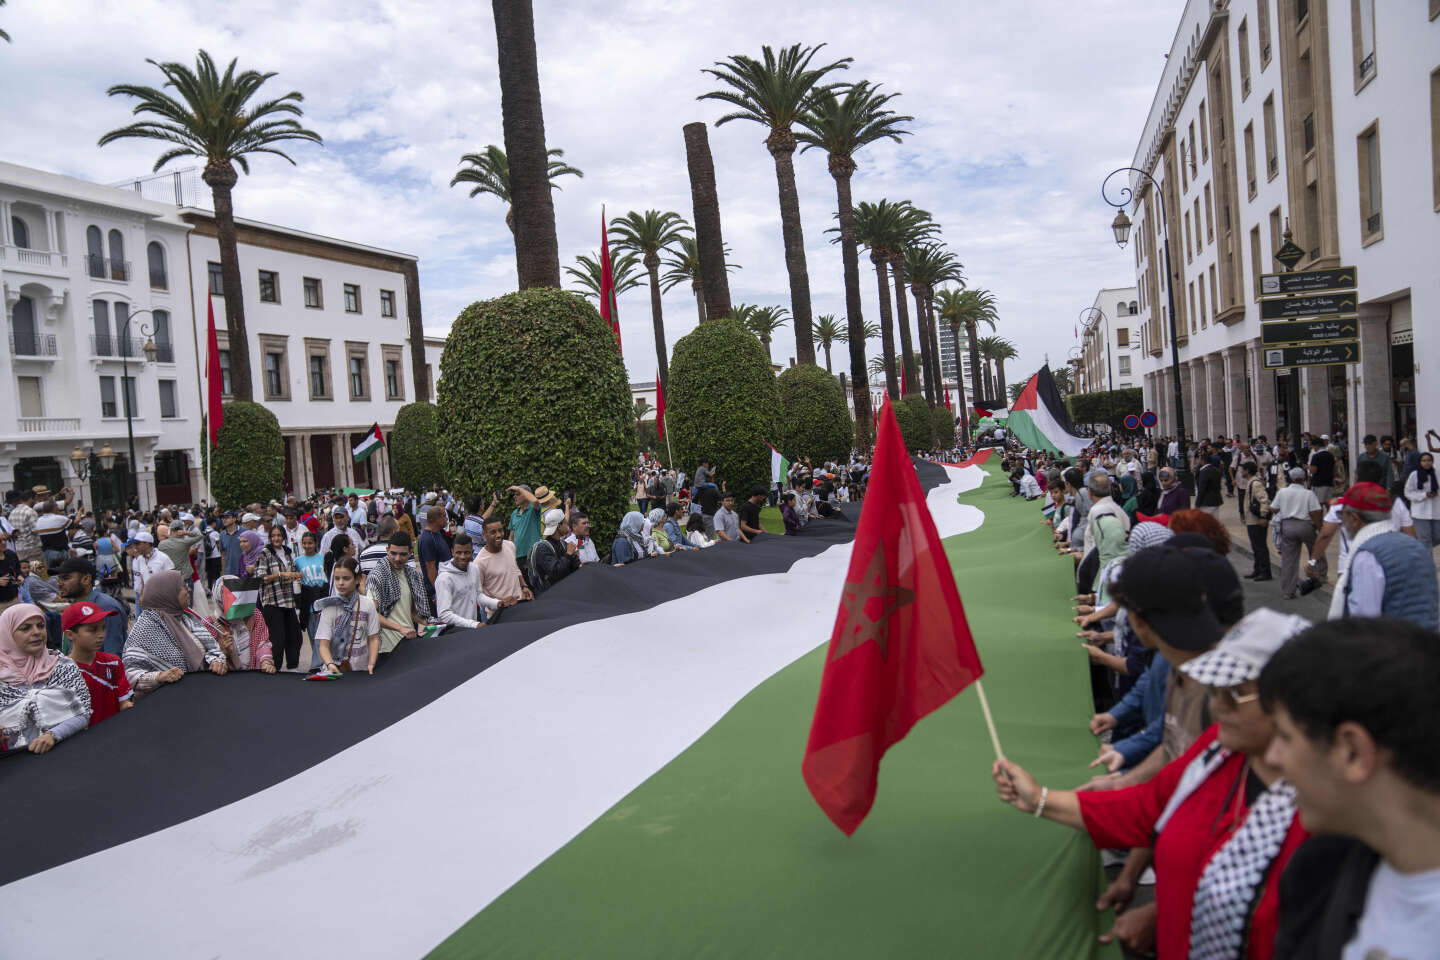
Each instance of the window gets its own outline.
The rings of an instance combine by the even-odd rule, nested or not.
[[[395,303],[395,295],[393,291],[387,290],[381,290],[379,295],[380,297],[380,309],[382,317],[392,318],[396,316]]]
[[[223,277],[221,264],[216,262],[209,262],[207,267],[208,271],[208,286],[210,295],[224,295],[223,282]]]
[[[1196,145],[1195,123],[1192,119],[1189,124],[1189,134],[1190,152],[1189,156],[1190,160],[1190,173],[1193,178],[1196,174],[1197,170],[1196,153],[1195,155]]]
[[[1126,347],[1130,346],[1129,337],[1129,329],[1124,327],[1116,329],[1116,344],[1120,347]]]
[[[162,451],[155,454],[155,470],[157,486],[177,486],[185,483],[184,473],[187,463],[185,451]]]
[[[102,233],[98,226],[92,225],[87,228],[86,234],[87,246],[87,273],[91,278],[103,279],[107,276]]]
[[[344,296],[344,306],[345,312],[352,313],[361,313],[360,287],[355,284],[346,284],[343,286]]]
[[[156,361],[162,363],[174,363],[174,349],[171,337],[170,316],[167,310],[153,310],[152,315],[153,339],[157,350]]]
[[[1258,302],[1260,291],[1260,282],[1259,278],[1262,271],[1261,250],[1260,229],[1258,225],[1250,231],[1250,245],[1254,291],[1253,296]]]
[[[177,390],[177,382],[173,380],[158,380],[159,389],[160,409],[162,419],[172,419],[179,418]]]
[[[147,257],[151,289],[168,290],[165,250],[160,243],[153,241],[147,245]]]
[[[303,281],[305,306],[309,308],[323,308],[323,299],[322,282],[319,278],[304,277]]]
[[[1278,174],[1278,165],[1277,142],[1274,97],[1273,93],[1265,99],[1263,106],[1263,116],[1267,178],[1272,181]]]
[[[21,376],[16,378],[19,396],[19,416],[23,418],[38,418],[44,416],[43,390],[41,377],[31,376]]]
[[[129,322],[128,303],[117,301],[113,303],[115,338],[112,342],[114,349],[112,356],[137,357],[141,354],[136,350]]]
[[[94,356],[108,356],[112,354],[113,340],[110,329],[109,305],[107,301],[95,299],[92,303],[93,330],[92,337],[92,351]]]
[[[1253,123],[1246,125],[1244,132],[1244,147],[1248,196],[1253,200],[1256,196],[1258,191],[1255,164],[1256,150]]]
[[[1295,17],[1297,28],[1305,21],[1308,16],[1309,10],[1309,0],[1294,0],[1295,10]]]
[[[1203,248],[1201,233],[1201,207],[1200,196],[1197,195],[1194,201],[1195,246],[1197,255],[1202,252]]]
[[[306,337],[305,342],[307,378],[310,399],[333,399],[330,369],[330,340]]]
[[[11,227],[14,247],[24,249],[28,249],[30,245],[29,233],[28,226],[22,218],[16,215],[11,215]]]
[[[1180,169],[1182,189],[1182,193],[1188,190],[1188,179],[1187,175],[1189,164],[1187,157],[1187,150],[1185,141],[1181,139],[1179,146]]]
[[[1435,208],[1440,211],[1440,68],[1430,74],[1430,115],[1431,125],[1433,190]],[[1435,11],[1440,10],[1440,0],[1433,0],[1432,5],[1432,18],[1438,15]]]
[[[1136,315],[1139,311],[1138,302],[1133,300],[1129,302],[1129,311],[1131,315]],[[1142,297],[1143,295],[1143,288],[1142,290]]]
[[[1218,312],[1219,300],[1216,265],[1212,264],[1209,268],[1209,274],[1211,298],[1211,315],[1213,319]]]
[[[1209,154],[1208,137],[1208,124],[1206,103],[1203,99],[1199,105],[1201,156],[1202,161],[1208,161]]]
[[[221,370],[221,376],[222,394],[225,396],[233,396],[231,374],[230,351],[226,348],[221,347],[218,351],[219,363]]]
[[[265,400],[290,400],[287,346],[287,337],[283,335],[259,334],[259,338],[264,366],[264,384]]]
[[[386,396],[386,400],[404,400],[403,353],[403,347],[396,345],[385,345],[381,347],[382,353],[382,368],[384,375]]]
[[[1201,329],[1208,327],[1208,317],[1206,303],[1206,293],[1204,285],[1202,280],[1198,290],[1199,300],[1199,306],[1198,311]]]
[[[1122,356],[1118,358],[1118,371],[1121,376],[1126,376],[1131,374],[1131,358],[1128,356]]]
[[[1197,332],[1196,307],[1196,293],[1195,284],[1192,280],[1188,285],[1188,292],[1190,316],[1190,331],[1193,333]]]
[[[108,234],[109,258],[110,256],[109,273],[110,279],[128,281],[129,277],[129,264],[125,258],[123,235],[118,229],[111,229]]]
[[[1207,240],[1214,242],[1214,223],[1211,184],[1207,182],[1203,188],[1203,192],[1205,207],[1205,219]]]
[[[1257,7],[1257,30],[1260,53],[1261,73],[1267,66],[1271,59],[1271,38],[1269,8],[1269,0],[1259,0]]]
[[[261,302],[279,303],[278,282],[278,274],[273,271],[260,270],[258,274],[259,278],[259,298]]]
[[[368,344],[347,341],[346,348],[350,398],[354,400],[368,400],[370,396],[368,376]]]
[[[1352,49],[1355,71],[1355,87],[1357,91],[1376,74],[1374,0],[1351,0],[1352,26]]]
[[[1237,46],[1241,79],[1241,89],[1242,101],[1248,97],[1251,89],[1248,23],[1246,19],[1242,19],[1237,31]]]
[[[1272,272],[1278,272],[1280,268],[1277,261],[1273,261],[1273,256],[1283,242],[1281,210],[1278,206],[1269,214],[1270,234],[1270,251],[1272,258]]]
[[[328,396],[325,357],[321,355],[311,354],[309,360],[310,394],[312,399],[324,398]]]
[[[1357,138],[1358,167],[1362,240],[1367,241],[1378,239],[1383,227],[1381,213],[1382,208],[1380,148],[1377,120]]]
[[[140,418],[140,410],[138,406],[136,390],[136,381],[134,377],[121,377],[125,407],[125,415]]]
[[[1185,237],[1185,249],[1187,262],[1193,261],[1192,244],[1191,213],[1187,210],[1184,215]]]
[[[113,418],[118,417],[118,410],[115,378],[111,376],[103,376],[99,378],[101,399],[102,418]]]
[[[424,369],[428,396],[433,399],[435,396],[433,372],[431,364],[426,363]]]

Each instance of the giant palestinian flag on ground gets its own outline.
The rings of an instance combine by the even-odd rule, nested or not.
[[[1093,441],[1075,434],[1075,429],[1047,364],[1034,374],[1009,409],[1006,425],[1020,442],[1032,449],[1043,450],[1072,457],[1079,455]]]
[[[936,711],[884,757],[874,809],[854,837],[844,838],[817,807],[799,773],[829,637],[848,568],[856,505],[849,520],[813,521],[801,537],[770,536],[622,568],[588,567],[490,626],[404,643],[373,675],[307,685],[298,674],[191,674],[43,756],[20,753],[0,759],[0,804],[10,825],[0,852],[0,956],[196,958],[756,957],[1019,956],[1076,960],[1100,956],[1097,855],[1083,836],[1037,824],[994,800],[989,742],[975,697],[962,696]],[[1090,690],[1083,662],[1054,654],[1066,631],[1070,587],[1034,511],[978,466],[917,465],[917,470],[986,667],[986,683],[1006,752],[1046,782],[1082,782],[1094,745],[1086,729]]]

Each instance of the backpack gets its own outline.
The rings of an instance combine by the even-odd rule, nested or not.
[[[537,551],[543,548],[551,553],[553,558],[554,548],[547,539],[542,538],[532,545],[527,554],[526,562],[522,570],[522,574],[527,585],[536,597],[549,586],[539,574],[539,569]]]

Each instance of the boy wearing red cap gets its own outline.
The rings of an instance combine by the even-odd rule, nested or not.
[[[102,650],[104,639],[104,620],[114,613],[91,601],[83,600],[71,604],[62,612],[61,625],[71,649],[70,655],[82,673],[90,694],[92,710],[89,726],[93,726],[122,710],[133,708],[132,692],[120,657]]]

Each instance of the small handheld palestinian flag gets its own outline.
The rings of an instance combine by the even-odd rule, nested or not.
[[[365,437],[352,450],[354,462],[362,462],[379,450],[384,444],[384,439],[377,421],[372,427]]]
[[[770,452],[771,468],[771,480],[772,484],[783,482],[786,478],[792,462],[786,458],[775,448],[767,443]]]
[[[242,619],[255,613],[264,581],[260,578],[242,578],[233,576],[224,578],[221,582],[220,611],[223,618],[229,620]]]

